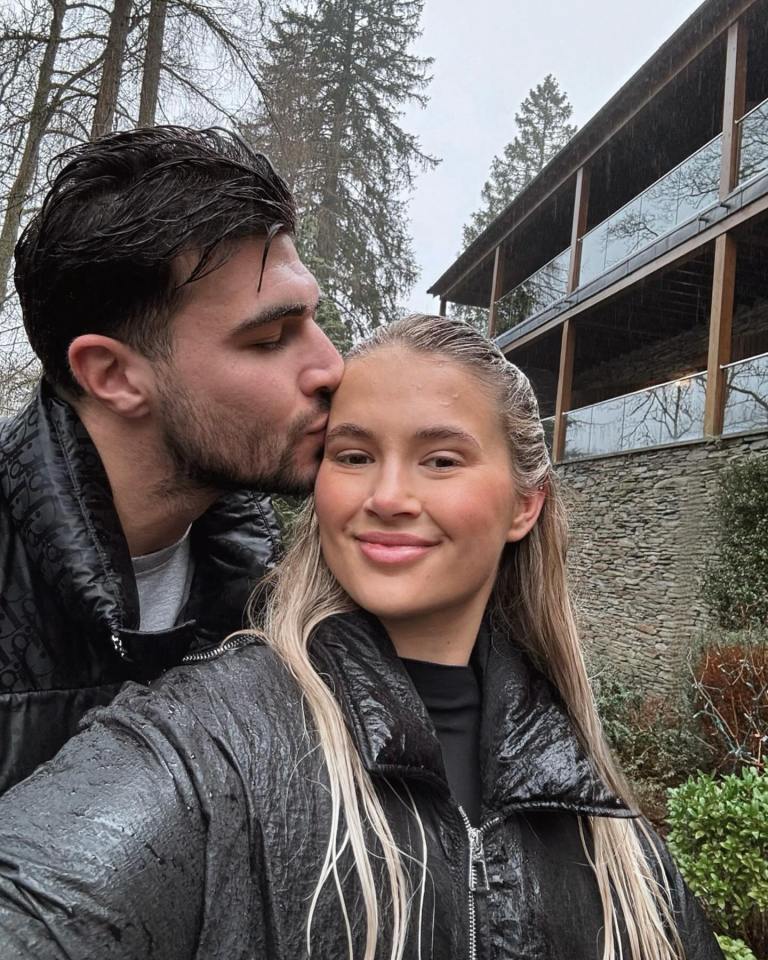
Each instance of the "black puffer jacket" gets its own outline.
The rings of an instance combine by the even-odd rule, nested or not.
[[[291,960],[306,956],[306,918],[327,846],[331,805],[324,770],[295,683],[271,651],[253,644],[209,664],[172,670],[151,688],[127,687],[110,706],[92,714],[85,732],[68,743],[56,759],[0,799],[0,955],[6,960],[103,960],[204,960],[260,958]],[[474,834],[448,793],[439,745],[427,715],[385,632],[373,617],[352,613],[327,620],[318,630],[312,651],[341,704],[365,765],[375,779],[397,843],[414,857],[408,869],[418,885],[426,846],[425,898],[414,897],[407,959],[600,960],[602,911],[595,882],[579,838],[579,814],[626,818],[629,812],[595,777],[550,686],[519,652],[495,641],[484,665],[482,734],[483,828]],[[713,960],[722,956],[688,891],[667,859],[676,917],[689,960]],[[332,880],[319,898],[311,931],[314,957],[341,960],[348,955],[345,928]],[[361,956],[365,923],[347,849],[339,858],[338,872],[347,903],[355,958]],[[386,935],[380,936],[378,957],[389,957]],[[411,809],[420,813],[425,839]],[[416,949],[421,914],[421,953]]]
[[[162,633],[138,633],[139,605],[129,551],[113,505],[110,488],[98,454],[74,410],[43,386],[25,411],[0,426],[0,793],[52,756],[75,731],[86,709],[109,702],[126,679],[147,680],[178,663],[189,648],[214,644],[242,623],[243,610],[251,590],[275,556],[278,532],[269,501],[248,491],[225,496],[194,524],[191,534],[195,573],[189,600],[176,628]]]

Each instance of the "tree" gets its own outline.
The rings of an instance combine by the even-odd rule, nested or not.
[[[307,5],[282,7],[275,22],[261,71],[266,93],[264,110],[243,128],[247,136],[270,155],[295,192],[300,213],[299,249],[335,310],[328,315],[341,318],[348,334],[357,335],[397,316],[399,302],[417,278],[406,218],[407,195],[417,172],[438,162],[423,152],[417,139],[399,125],[403,104],[414,101],[424,105],[430,61],[409,51],[418,34],[424,0],[315,0]]]
[[[465,249],[482,232],[563,147],[578,129],[568,123],[574,109],[554,77],[549,73],[541,83],[529,91],[515,116],[517,135],[505,147],[502,154],[493,158],[489,177],[481,193],[482,205],[472,216],[469,223],[463,227],[463,241]]]
[[[482,204],[462,230],[463,249],[467,248],[528,184],[569,140],[576,131],[576,127],[568,123],[573,108],[554,77],[549,73],[540,84],[531,89],[515,115],[516,135],[492,161],[490,175],[481,192]],[[459,305],[453,307],[452,314],[485,332],[488,325],[488,309]],[[521,288],[509,310],[510,317],[499,317],[496,334],[514,324],[513,317],[521,315],[531,297],[530,291]]]

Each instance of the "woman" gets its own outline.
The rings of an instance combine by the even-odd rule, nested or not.
[[[325,455],[316,486],[316,513],[309,507],[276,579],[258,644],[251,635],[231,638],[202,663],[173,670],[150,689],[130,686],[49,764],[0,800],[0,955],[4,958],[329,958],[470,958],[710,960],[721,953],[662,847],[632,812],[627,790],[601,737],[566,591],[564,521],[534,398],[526,378],[477,332],[446,318],[415,317],[384,328],[353,354],[331,410]]]

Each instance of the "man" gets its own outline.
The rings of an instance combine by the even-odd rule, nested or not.
[[[27,333],[44,371],[39,390],[27,408],[0,429],[0,793],[56,752],[89,707],[108,702],[126,678],[148,681],[189,654],[212,646],[243,623],[243,610],[252,589],[274,558],[278,533],[269,501],[252,490],[293,493],[311,488],[322,451],[328,397],[340,380],[342,360],[315,322],[319,288],[293,247],[294,208],[290,192],[265,158],[225,132],[165,127],[114,134],[67,152],[45,202],[17,245],[15,278]]]

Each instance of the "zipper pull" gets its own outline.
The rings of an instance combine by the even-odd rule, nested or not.
[[[481,830],[473,827],[469,829],[470,852],[469,863],[469,890],[474,893],[487,893],[489,889],[489,883],[483,843],[483,835]]]

